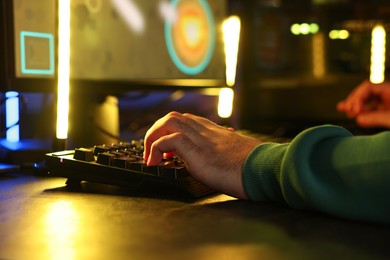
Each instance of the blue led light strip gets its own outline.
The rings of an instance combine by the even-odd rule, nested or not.
[[[18,92],[12,91],[10,91],[5,93],[6,101],[5,108],[6,106],[6,140],[10,142],[18,142],[20,138],[19,133],[20,133],[19,124],[19,96]]]
[[[54,51],[54,36],[51,34],[47,33],[33,32],[25,31],[21,31],[20,34],[20,50],[21,68],[21,72],[24,74],[50,75],[54,75],[55,68]],[[26,37],[46,38],[49,42],[49,51],[50,67],[47,69],[35,69],[27,68],[26,63]]]

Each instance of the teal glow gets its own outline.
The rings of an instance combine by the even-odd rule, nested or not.
[[[10,142],[18,142],[19,140],[19,96],[18,92],[12,91],[10,91],[5,93],[6,101],[5,105],[6,113],[6,140]]]
[[[51,34],[47,33],[33,32],[25,31],[21,31],[20,36],[20,50],[21,68],[21,72],[24,74],[50,75],[54,75],[55,68],[54,59],[54,36]],[[49,50],[50,68],[48,69],[30,69],[26,67],[26,53],[25,48],[26,50],[25,39],[26,37],[30,37],[45,38],[49,41]]]
[[[211,34],[207,52],[204,58],[201,63],[196,66],[188,66],[183,63],[180,59],[175,50],[174,43],[173,43],[171,30],[172,22],[168,19],[165,23],[165,38],[168,52],[172,60],[177,68],[184,73],[190,75],[194,75],[199,73],[203,71],[209,64],[213,55],[215,46],[215,25],[213,15],[211,10],[206,0],[198,0],[202,6],[206,13],[207,19],[209,26],[210,30],[210,34]],[[173,8],[177,5],[180,0],[171,0],[171,7]]]

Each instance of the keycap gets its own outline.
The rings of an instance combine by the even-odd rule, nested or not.
[[[94,154],[92,150],[87,148],[76,148],[75,151],[73,158],[78,160],[90,162],[95,160]]]
[[[110,151],[111,148],[105,145],[97,145],[99,146],[95,146],[94,149],[94,155],[97,156],[98,156],[99,153],[102,153]]]
[[[113,160],[114,160],[115,156],[114,154],[107,152],[103,153],[99,153],[96,161],[97,163],[109,166],[111,165]]]

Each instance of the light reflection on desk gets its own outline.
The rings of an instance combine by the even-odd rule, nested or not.
[[[65,178],[49,178],[14,174],[0,177],[0,259],[189,259],[355,259],[389,259],[390,253],[388,245],[390,238],[390,227],[367,223],[355,222],[334,218],[319,213],[299,211],[271,203],[255,203],[247,201],[241,201],[225,195],[219,195],[197,200],[182,200],[172,197],[145,196],[115,192],[113,188],[105,189],[97,187],[89,192],[83,191],[70,191],[64,188]]]
[[[49,252],[50,259],[75,259],[75,250],[74,239],[79,231],[79,216],[77,211],[71,202],[61,200],[52,203],[48,205],[48,209],[45,220],[45,232],[47,244]]]

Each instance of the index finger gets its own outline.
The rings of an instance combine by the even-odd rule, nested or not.
[[[183,132],[192,136],[197,135],[201,130],[204,127],[198,123],[192,118],[189,117],[188,114],[184,115],[180,113],[176,112],[171,112],[162,118],[156,121],[154,125],[148,130],[145,136],[144,143],[144,159],[147,161],[150,155],[151,149],[152,144],[157,140],[164,136],[166,136],[174,133]]]
[[[343,101],[339,102],[338,106],[338,110],[346,112],[349,115],[353,117],[360,113],[361,112],[366,101],[372,94],[372,88],[373,84],[366,80],[356,87]]]

